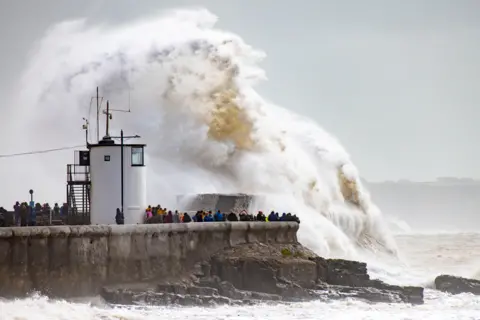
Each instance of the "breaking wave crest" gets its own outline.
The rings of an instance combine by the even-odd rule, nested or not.
[[[265,55],[249,46],[239,36],[214,28],[217,18],[206,10],[181,10],[166,13],[156,18],[120,26],[90,26],[84,21],[72,21],[59,24],[50,29],[34,50],[14,101],[14,130],[23,141],[23,145],[31,147],[78,143],[82,137],[81,118],[88,117],[95,124],[95,107],[89,107],[95,86],[99,86],[103,97],[110,99],[112,108],[127,110],[131,104],[132,113],[114,113],[112,127],[116,129],[123,128],[127,134],[140,134],[148,145],[149,187],[149,201],[172,207],[176,195],[203,192],[238,192],[262,194],[264,201],[252,209],[292,211],[301,217],[300,241],[322,255],[353,256],[361,248],[396,254],[395,243],[385,227],[380,211],[371,201],[348,154],[337,140],[312,121],[266,101],[254,89],[255,83],[265,79],[265,74],[258,65]],[[64,192],[64,164],[71,161],[71,153],[37,159],[32,165],[40,182],[30,181],[30,185],[36,184],[46,198],[55,199]]]

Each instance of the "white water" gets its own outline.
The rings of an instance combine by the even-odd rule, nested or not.
[[[254,89],[254,84],[265,77],[258,63],[264,54],[249,47],[240,37],[214,28],[216,18],[206,10],[170,12],[161,17],[120,26],[88,26],[82,21],[66,22],[53,27],[37,45],[12,101],[13,108],[8,118],[15,139],[2,142],[2,147],[13,152],[82,144],[81,118],[85,116],[94,124],[93,109],[88,109],[96,85],[100,86],[102,95],[111,100],[111,108],[127,110],[131,96],[132,113],[114,113],[112,134],[117,136],[120,126],[129,134],[140,134],[148,145],[149,201],[173,207],[175,195],[203,192],[245,192],[267,195],[262,210],[274,209],[297,213],[303,221],[299,235],[300,241],[321,255],[345,257],[369,261],[372,275],[393,283],[412,284],[429,284],[437,273],[445,272],[473,276],[478,260],[474,247],[467,253],[466,244],[479,244],[478,235],[465,235],[446,239],[445,248],[434,247],[443,239],[426,236],[399,236],[399,255],[393,238],[385,226],[381,213],[370,200],[347,153],[337,141],[316,124],[262,99]],[[371,319],[397,318],[464,319],[480,314],[479,299],[466,295],[453,297],[428,290],[426,305],[417,307],[402,305],[370,305],[353,301],[325,303],[316,302],[271,307],[201,309],[125,308],[115,309],[105,306],[49,301],[42,297],[0,303],[0,319],[152,319],[160,317],[209,319],[242,318],[277,318],[300,319],[342,318]],[[64,192],[65,164],[72,162],[71,151],[46,155],[3,159],[2,177],[12,182],[10,190],[2,190],[2,203],[14,201],[29,188],[35,188],[37,199],[61,201]],[[358,197],[358,207],[345,202],[341,190],[344,185]],[[18,172],[6,171],[9,165],[22,167]],[[457,263],[450,264],[454,253],[459,255]],[[396,223],[403,232],[409,227]],[[339,170],[346,180],[339,180]]]
[[[480,316],[480,297],[464,294],[454,296],[427,289],[425,293],[425,305],[413,306],[401,304],[369,304],[353,300],[343,301],[298,303],[285,305],[264,305],[248,307],[191,308],[125,307],[114,307],[103,304],[100,299],[93,299],[89,302],[77,303],[61,301],[51,301],[41,297],[16,301],[0,302],[0,320],[15,319],[50,320],[65,319],[72,320],[109,319],[142,320],[163,318],[168,319],[293,319],[357,319],[362,320],[405,319],[423,319],[440,320],[447,319],[478,320]],[[395,278],[400,282],[418,284],[432,281],[435,276],[442,273],[470,276],[472,271],[480,266],[480,234],[423,235],[402,235],[397,237],[400,252],[404,254],[404,266],[392,264],[387,266],[381,274],[385,277],[396,273]]]
[[[13,101],[15,106],[10,119],[18,139],[14,143],[28,149],[79,144],[84,136],[81,130],[82,117],[87,117],[95,125],[95,107],[88,109],[97,84],[101,89],[101,94],[111,100],[111,108],[127,110],[131,100],[132,113],[114,113],[111,134],[118,135],[119,128],[124,128],[127,134],[140,134],[148,145],[149,187],[149,201],[173,207],[176,195],[203,192],[241,192],[267,195],[261,209],[294,212],[306,223],[301,224],[300,241],[320,254],[353,257],[358,254],[357,245],[394,254],[396,250],[394,242],[384,227],[380,212],[370,200],[347,153],[337,141],[314,122],[264,100],[254,89],[254,85],[265,77],[263,71],[258,64],[265,54],[248,46],[240,37],[215,28],[216,17],[205,10],[183,10],[169,12],[162,16],[121,26],[88,26],[82,21],[65,22],[52,27],[34,49]],[[37,197],[52,200],[64,194],[65,163],[72,162],[72,150],[62,155],[58,153],[32,158],[10,158],[17,165],[25,164],[25,170],[14,173],[28,182],[15,184],[5,192],[6,201],[13,202],[23,189],[35,188]],[[345,202],[341,187],[358,199],[357,206]],[[3,173],[14,181],[12,171]]]

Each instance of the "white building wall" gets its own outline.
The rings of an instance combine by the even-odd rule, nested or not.
[[[120,145],[111,146],[95,146],[90,149],[91,197],[91,224],[115,224],[115,219],[116,209],[121,207],[121,173],[120,169],[121,163],[121,149]],[[125,224],[134,224],[143,222],[144,211],[147,205],[146,194],[146,166],[131,166],[131,146],[124,146],[124,208]],[[105,156],[110,156],[110,161],[105,161]]]
[[[146,170],[146,166],[131,166],[131,146],[124,149],[124,164],[125,168],[124,173],[124,208],[125,224],[132,224],[143,223],[143,219],[145,214],[145,210],[147,206],[147,185],[146,181],[147,177]]]

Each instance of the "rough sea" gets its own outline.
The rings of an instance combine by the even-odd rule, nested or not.
[[[480,296],[474,296],[470,294],[450,295],[430,289],[425,290],[425,305],[415,306],[404,304],[372,304],[353,300],[280,304],[269,304],[244,307],[189,308],[183,307],[117,306],[107,305],[98,297],[74,302],[50,300],[41,296],[34,296],[28,299],[0,302],[0,320],[6,320],[94,320],[92,319],[105,320],[190,319],[200,320],[233,319],[283,319],[287,320],[352,319],[376,319],[380,320],[389,319],[409,319],[438,320],[449,319],[476,320],[480,319]],[[480,268],[480,233],[458,233],[456,234],[420,234],[400,235],[396,237],[405,266],[391,266],[390,272],[387,265],[384,276],[389,277],[396,276],[399,283],[426,285],[432,284],[434,277],[442,273],[473,277]],[[377,269],[375,274],[382,272]]]
[[[96,107],[91,102],[97,85],[100,89],[103,110],[108,99],[112,108],[132,111],[114,113],[110,134],[116,136],[122,128],[129,134],[139,134],[147,145],[148,200],[173,209],[177,195],[197,193],[236,193],[263,194],[265,201],[257,209],[293,212],[303,221],[298,236],[301,243],[324,257],[340,257],[368,261],[371,275],[391,283],[430,286],[435,276],[444,273],[476,277],[480,269],[480,234],[414,234],[393,235],[386,226],[384,214],[371,200],[349,155],[338,140],[314,121],[295,113],[296,106],[285,108],[263,98],[256,88],[257,83],[267,78],[260,64],[267,54],[250,46],[238,35],[219,29],[216,25],[218,18],[206,9],[170,10],[157,16],[117,25],[90,25],[88,19],[64,21],[53,26],[32,46],[30,58],[7,104],[12,106],[2,118],[5,122],[2,129],[16,139],[3,139],[1,149],[9,153],[65,147],[63,152],[37,153],[27,157],[3,157],[0,175],[10,185],[0,191],[0,203],[14,203],[29,187],[36,190],[35,196],[46,201],[60,201],[65,191],[65,165],[73,161],[72,147],[83,143],[86,136],[80,127],[89,120],[89,141],[96,141],[96,129],[103,134],[104,126],[95,128]],[[32,320],[143,319],[330,319],[480,319],[480,298],[465,294],[453,296],[426,289],[424,306],[412,306],[401,304],[371,304],[353,300],[235,307],[201,308],[162,308],[143,306],[106,306],[98,297],[76,301],[54,301],[38,295],[19,301],[0,301],[0,319]],[[295,64],[294,58],[284,63]]]

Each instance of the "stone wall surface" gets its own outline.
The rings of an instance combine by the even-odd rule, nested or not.
[[[33,291],[38,291],[53,297],[67,297],[95,295],[104,285],[166,279],[179,276],[191,270],[197,262],[207,259],[219,251],[240,244],[259,242],[268,243],[292,244],[297,243],[296,233],[299,226],[293,222],[260,223],[256,222],[211,222],[206,223],[133,225],[21,227],[0,228],[0,296],[9,297],[22,297]]]

